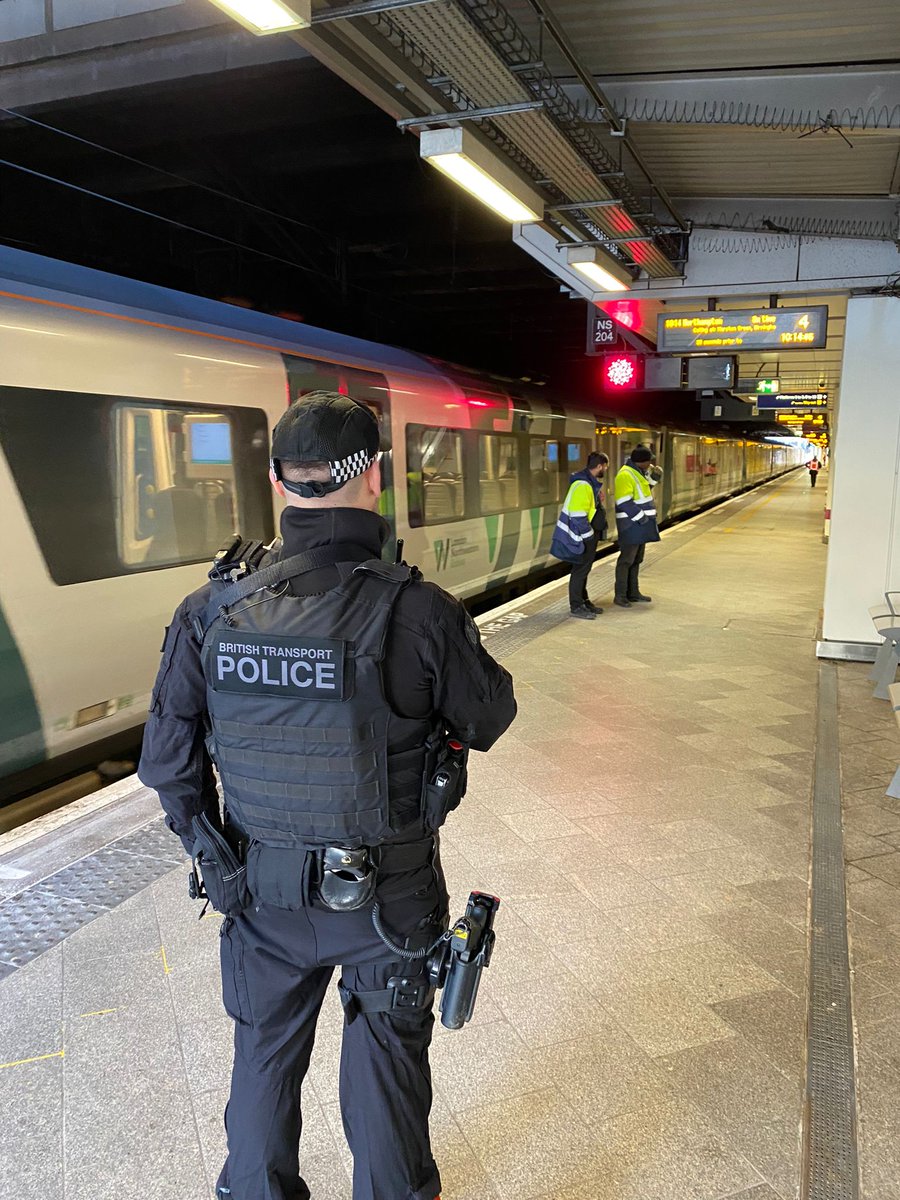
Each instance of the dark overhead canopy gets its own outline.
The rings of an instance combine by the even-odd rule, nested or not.
[[[487,214],[418,158],[418,139],[398,131],[393,121],[313,59],[301,58],[29,108],[19,120],[0,114],[5,160],[84,189],[83,193],[0,164],[0,239],[27,249],[211,296],[227,296],[269,311],[289,311],[308,321],[517,376],[553,372],[567,360],[580,361],[584,343],[584,306],[560,294],[559,283],[511,244],[509,226]],[[63,136],[32,121],[56,127],[84,141]],[[164,221],[132,211],[132,206],[165,217]],[[113,205],[85,193],[95,192],[119,202]],[[116,150],[107,154],[87,142]]]

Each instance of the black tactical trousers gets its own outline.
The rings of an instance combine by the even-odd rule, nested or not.
[[[587,582],[594,560],[597,544],[597,539],[590,539],[585,545],[585,551],[580,561],[572,564],[569,582],[569,596],[570,610],[574,611],[583,606],[588,597],[587,588]]]
[[[644,559],[646,546],[642,543],[621,545],[615,572],[615,594],[617,598],[632,599],[639,595],[639,568]]]
[[[256,903],[238,917],[223,919],[221,943],[224,1006],[235,1021],[235,1055],[231,1091],[225,1117],[229,1153],[217,1185],[228,1200],[308,1200],[312,1196],[300,1172],[301,1086],[309,1065],[318,1014],[335,967],[340,965],[342,984],[352,992],[381,991],[393,976],[424,979],[424,965],[394,962],[372,927],[370,908],[342,914],[311,907],[293,911]],[[437,1200],[441,1182],[430,1148],[428,1123],[432,1097],[428,1052],[434,1023],[430,1002],[424,1008],[355,1014],[346,1007],[339,1082],[344,1130],[354,1158],[353,1200]],[[439,932],[436,923],[446,911],[446,893],[440,872],[430,866],[405,874],[407,895],[393,900],[382,897],[382,920],[399,945],[409,936],[412,948],[430,943]]]

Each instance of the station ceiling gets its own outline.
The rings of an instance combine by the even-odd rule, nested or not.
[[[545,180],[557,201],[605,199],[636,240],[615,253],[646,258],[657,275],[678,270],[679,223],[734,231],[734,254],[743,253],[741,234],[769,231],[878,240],[900,237],[900,19],[896,0],[758,0],[752,4],[706,0],[508,0],[441,0],[262,40],[235,28],[205,0],[189,0],[166,11],[165,21],[181,20],[178,44],[169,25],[159,47],[171,56],[155,77],[146,63],[102,92],[80,83],[78,97],[32,98],[19,112],[135,159],[120,158],[0,113],[5,159],[218,236],[218,242],[0,166],[0,238],[32,249],[214,295],[225,295],[330,326],[517,376],[548,374],[583,380],[584,304],[570,299],[553,276],[510,243],[508,229],[419,160],[417,137],[396,127],[398,117],[520,100],[539,87],[558,89],[552,113],[518,113],[470,123]],[[785,366],[803,389],[838,380],[845,302],[832,296],[828,350],[794,353]],[[188,25],[207,27],[230,43],[217,68],[179,78],[171,55],[187,49]],[[576,113],[577,125],[558,133],[565,104]],[[741,374],[770,371],[767,359],[744,363]],[[346,0],[314,0],[314,12],[342,6]],[[570,54],[548,32],[548,20],[563,32]],[[13,56],[0,54],[0,92],[9,67]]]

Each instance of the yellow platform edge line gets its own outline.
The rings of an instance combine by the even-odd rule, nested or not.
[[[165,947],[161,945],[160,950],[164,972],[167,975],[171,973],[167,958]]]
[[[101,1010],[96,1010],[79,1014],[81,1018],[91,1017],[98,1015],[106,1015],[118,1011],[117,1007]]]
[[[4,1063],[0,1063],[0,1069],[4,1069],[37,1062],[55,1058],[63,1058],[65,1054],[64,1048],[63,1050],[42,1055]]]

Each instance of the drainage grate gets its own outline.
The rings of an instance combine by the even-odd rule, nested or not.
[[[840,771],[836,666],[822,663],[818,667],[818,709],[812,833],[812,908],[809,974],[808,1045],[806,1100],[804,1108],[804,1171],[802,1189],[803,1200],[857,1200],[859,1193],[857,1146],[855,1070],[841,812]]]

